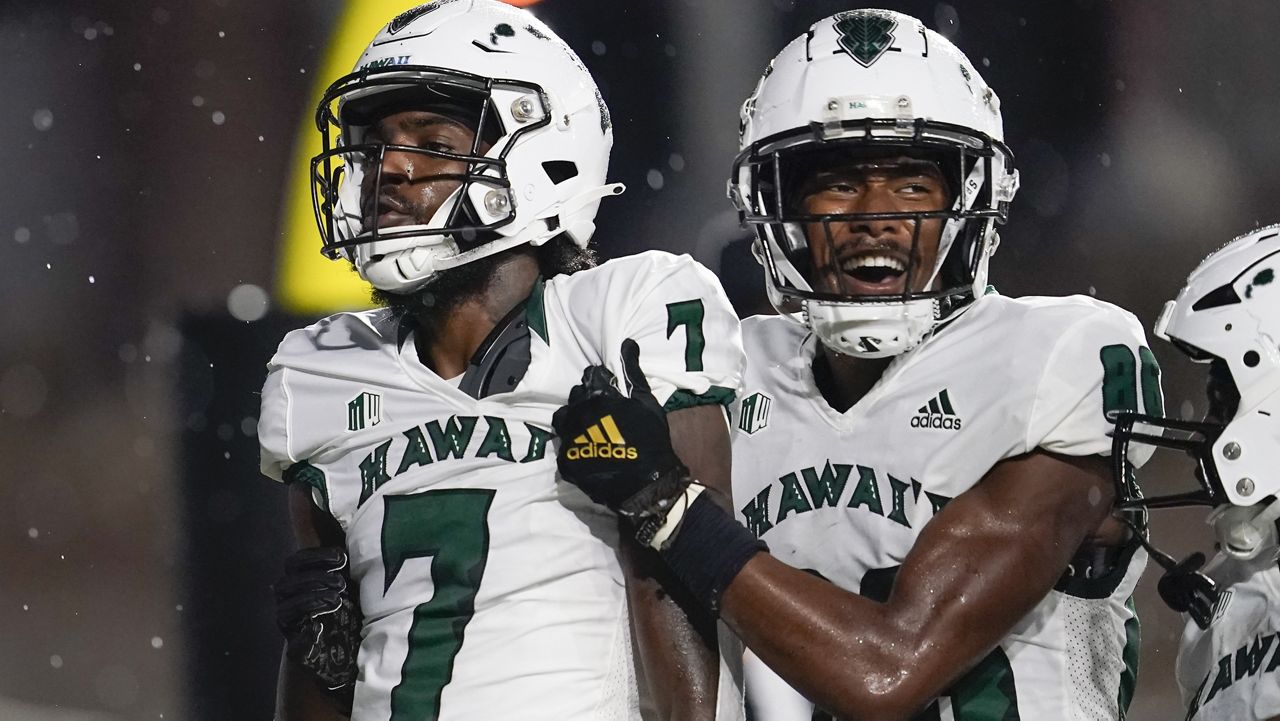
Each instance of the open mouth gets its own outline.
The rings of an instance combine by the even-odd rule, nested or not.
[[[884,252],[860,254],[846,259],[840,263],[841,276],[840,281],[847,293],[854,295],[884,295],[900,294],[906,291],[908,261],[898,255]]]

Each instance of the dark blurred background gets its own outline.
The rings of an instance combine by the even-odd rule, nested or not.
[[[278,642],[270,617],[269,588],[288,540],[280,489],[256,475],[255,395],[279,334],[320,314],[288,304],[279,288],[295,141],[333,32],[351,6],[386,6],[386,19],[404,6],[387,0],[0,0],[0,169],[0,305],[0,562],[0,719],[269,719]],[[1274,199],[1280,183],[1280,68],[1272,45],[1280,4],[1236,0],[1162,2],[967,0],[910,1],[883,4],[917,16],[962,47],[1002,98],[1007,136],[1024,181],[992,272],[1004,294],[1090,294],[1133,310],[1147,327],[1201,257],[1239,233],[1280,219]],[[543,0],[531,8],[576,48],[601,85],[617,124],[612,176],[630,187],[621,199],[604,203],[596,239],[605,257],[656,247],[691,254],[717,271],[744,312],[760,306],[759,280],[724,192],[738,125],[738,108],[772,54],[814,20],[855,4],[812,0]],[[1181,621],[1154,596],[1155,573],[1142,586],[1143,659],[1131,720],[1180,718],[1172,674]],[[1197,370],[1157,340],[1170,412],[1190,418],[1204,412]],[[1208,544],[1201,512],[1168,512],[1155,518],[1155,535],[1178,554]]]

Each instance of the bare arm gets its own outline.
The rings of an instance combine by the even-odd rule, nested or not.
[[[277,690],[276,721],[348,721],[349,716],[337,703],[335,699],[316,683],[308,672],[282,654]],[[288,486],[291,523],[297,545],[302,548],[330,545],[345,546],[344,535],[336,522],[312,503],[309,488],[300,482]]]
[[[628,592],[633,624],[638,641],[640,659],[650,688],[663,719],[714,720],[717,700],[718,660],[714,619],[694,603],[668,593],[663,587],[679,589],[680,585],[652,551],[628,543],[623,546],[628,575]],[[730,444],[724,413],[720,406],[701,406],[675,411],[667,416],[674,449],[696,480],[729,496]]]
[[[791,567],[766,554],[757,554],[739,573],[724,593],[721,615],[755,653],[784,678],[820,706],[846,719],[906,719],[929,703],[987,654],[1053,587],[1077,549],[1108,514],[1113,494],[1104,458],[1075,458],[1038,451],[998,463],[976,486],[954,499],[924,528],[900,570],[888,602],[877,603]]]

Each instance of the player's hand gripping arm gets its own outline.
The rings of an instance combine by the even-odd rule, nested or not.
[[[631,615],[648,689],[662,719],[674,721],[712,720],[716,717],[719,666],[715,618],[687,594],[652,550],[626,542],[622,549]],[[649,438],[630,434],[624,424],[622,433],[650,468],[649,475],[679,468],[679,477],[668,475],[665,483],[682,485],[688,477],[722,493],[727,502],[729,491],[731,454],[726,419],[721,407],[714,405],[695,406],[666,414],[650,394],[648,383],[639,367],[637,343],[627,340],[623,346],[624,367],[633,397],[646,396],[642,413],[666,418],[652,426],[661,437]],[[561,439],[571,439],[605,415],[612,400],[628,400],[617,391],[612,374],[601,367],[590,369],[570,400],[579,402],[573,419],[559,412],[554,424]],[[633,532],[638,520],[623,513],[623,536]],[[666,452],[661,459],[651,459],[648,449],[666,444]]]
[[[660,547],[662,556],[690,593],[718,613],[767,664],[819,706],[850,720],[907,718],[931,702],[994,647],[1051,589],[1080,545],[1108,514],[1112,493],[1106,463],[1098,457],[1078,458],[1037,451],[998,463],[979,484],[950,502],[925,528],[903,564],[887,603],[878,603],[785,564],[760,551],[762,545],[717,506],[649,468],[576,464],[561,456],[562,475],[601,502],[637,519],[660,518],[658,533],[640,533],[638,540]],[[633,424],[626,436],[655,437],[639,428],[654,419],[625,407],[634,400],[622,399],[607,409],[617,419],[625,416]]]
[[[344,702],[325,688],[315,674],[304,666],[287,650],[282,656],[278,679],[276,721],[349,721],[351,708],[349,699]],[[303,551],[318,551],[326,547],[345,548],[344,535],[335,521],[317,508],[311,501],[309,488],[300,482],[289,485],[290,514],[296,542]],[[277,595],[281,591],[277,583]]]

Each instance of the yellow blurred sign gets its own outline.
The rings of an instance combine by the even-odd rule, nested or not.
[[[317,315],[371,307],[370,287],[345,260],[333,261],[320,254],[321,242],[316,225],[311,195],[310,159],[321,151],[321,139],[314,123],[314,111],[325,89],[336,79],[352,71],[366,45],[391,18],[413,7],[424,4],[422,0],[347,0],[339,21],[320,64],[295,144],[291,175],[287,186],[283,219],[283,246],[279,258],[275,297],[282,310],[299,315]],[[510,4],[526,8],[539,0],[504,0]]]
[[[287,312],[304,315],[313,315],[371,307],[369,286],[346,261],[332,261],[320,254],[321,245],[311,198],[310,159],[321,151],[321,138],[314,125],[314,110],[326,88],[336,79],[350,72],[367,44],[393,16],[420,4],[423,0],[348,0],[320,64],[295,144],[292,163],[292,171],[286,193],[283,223],[283,245],[278,266],[275,296],[280,307]]]

